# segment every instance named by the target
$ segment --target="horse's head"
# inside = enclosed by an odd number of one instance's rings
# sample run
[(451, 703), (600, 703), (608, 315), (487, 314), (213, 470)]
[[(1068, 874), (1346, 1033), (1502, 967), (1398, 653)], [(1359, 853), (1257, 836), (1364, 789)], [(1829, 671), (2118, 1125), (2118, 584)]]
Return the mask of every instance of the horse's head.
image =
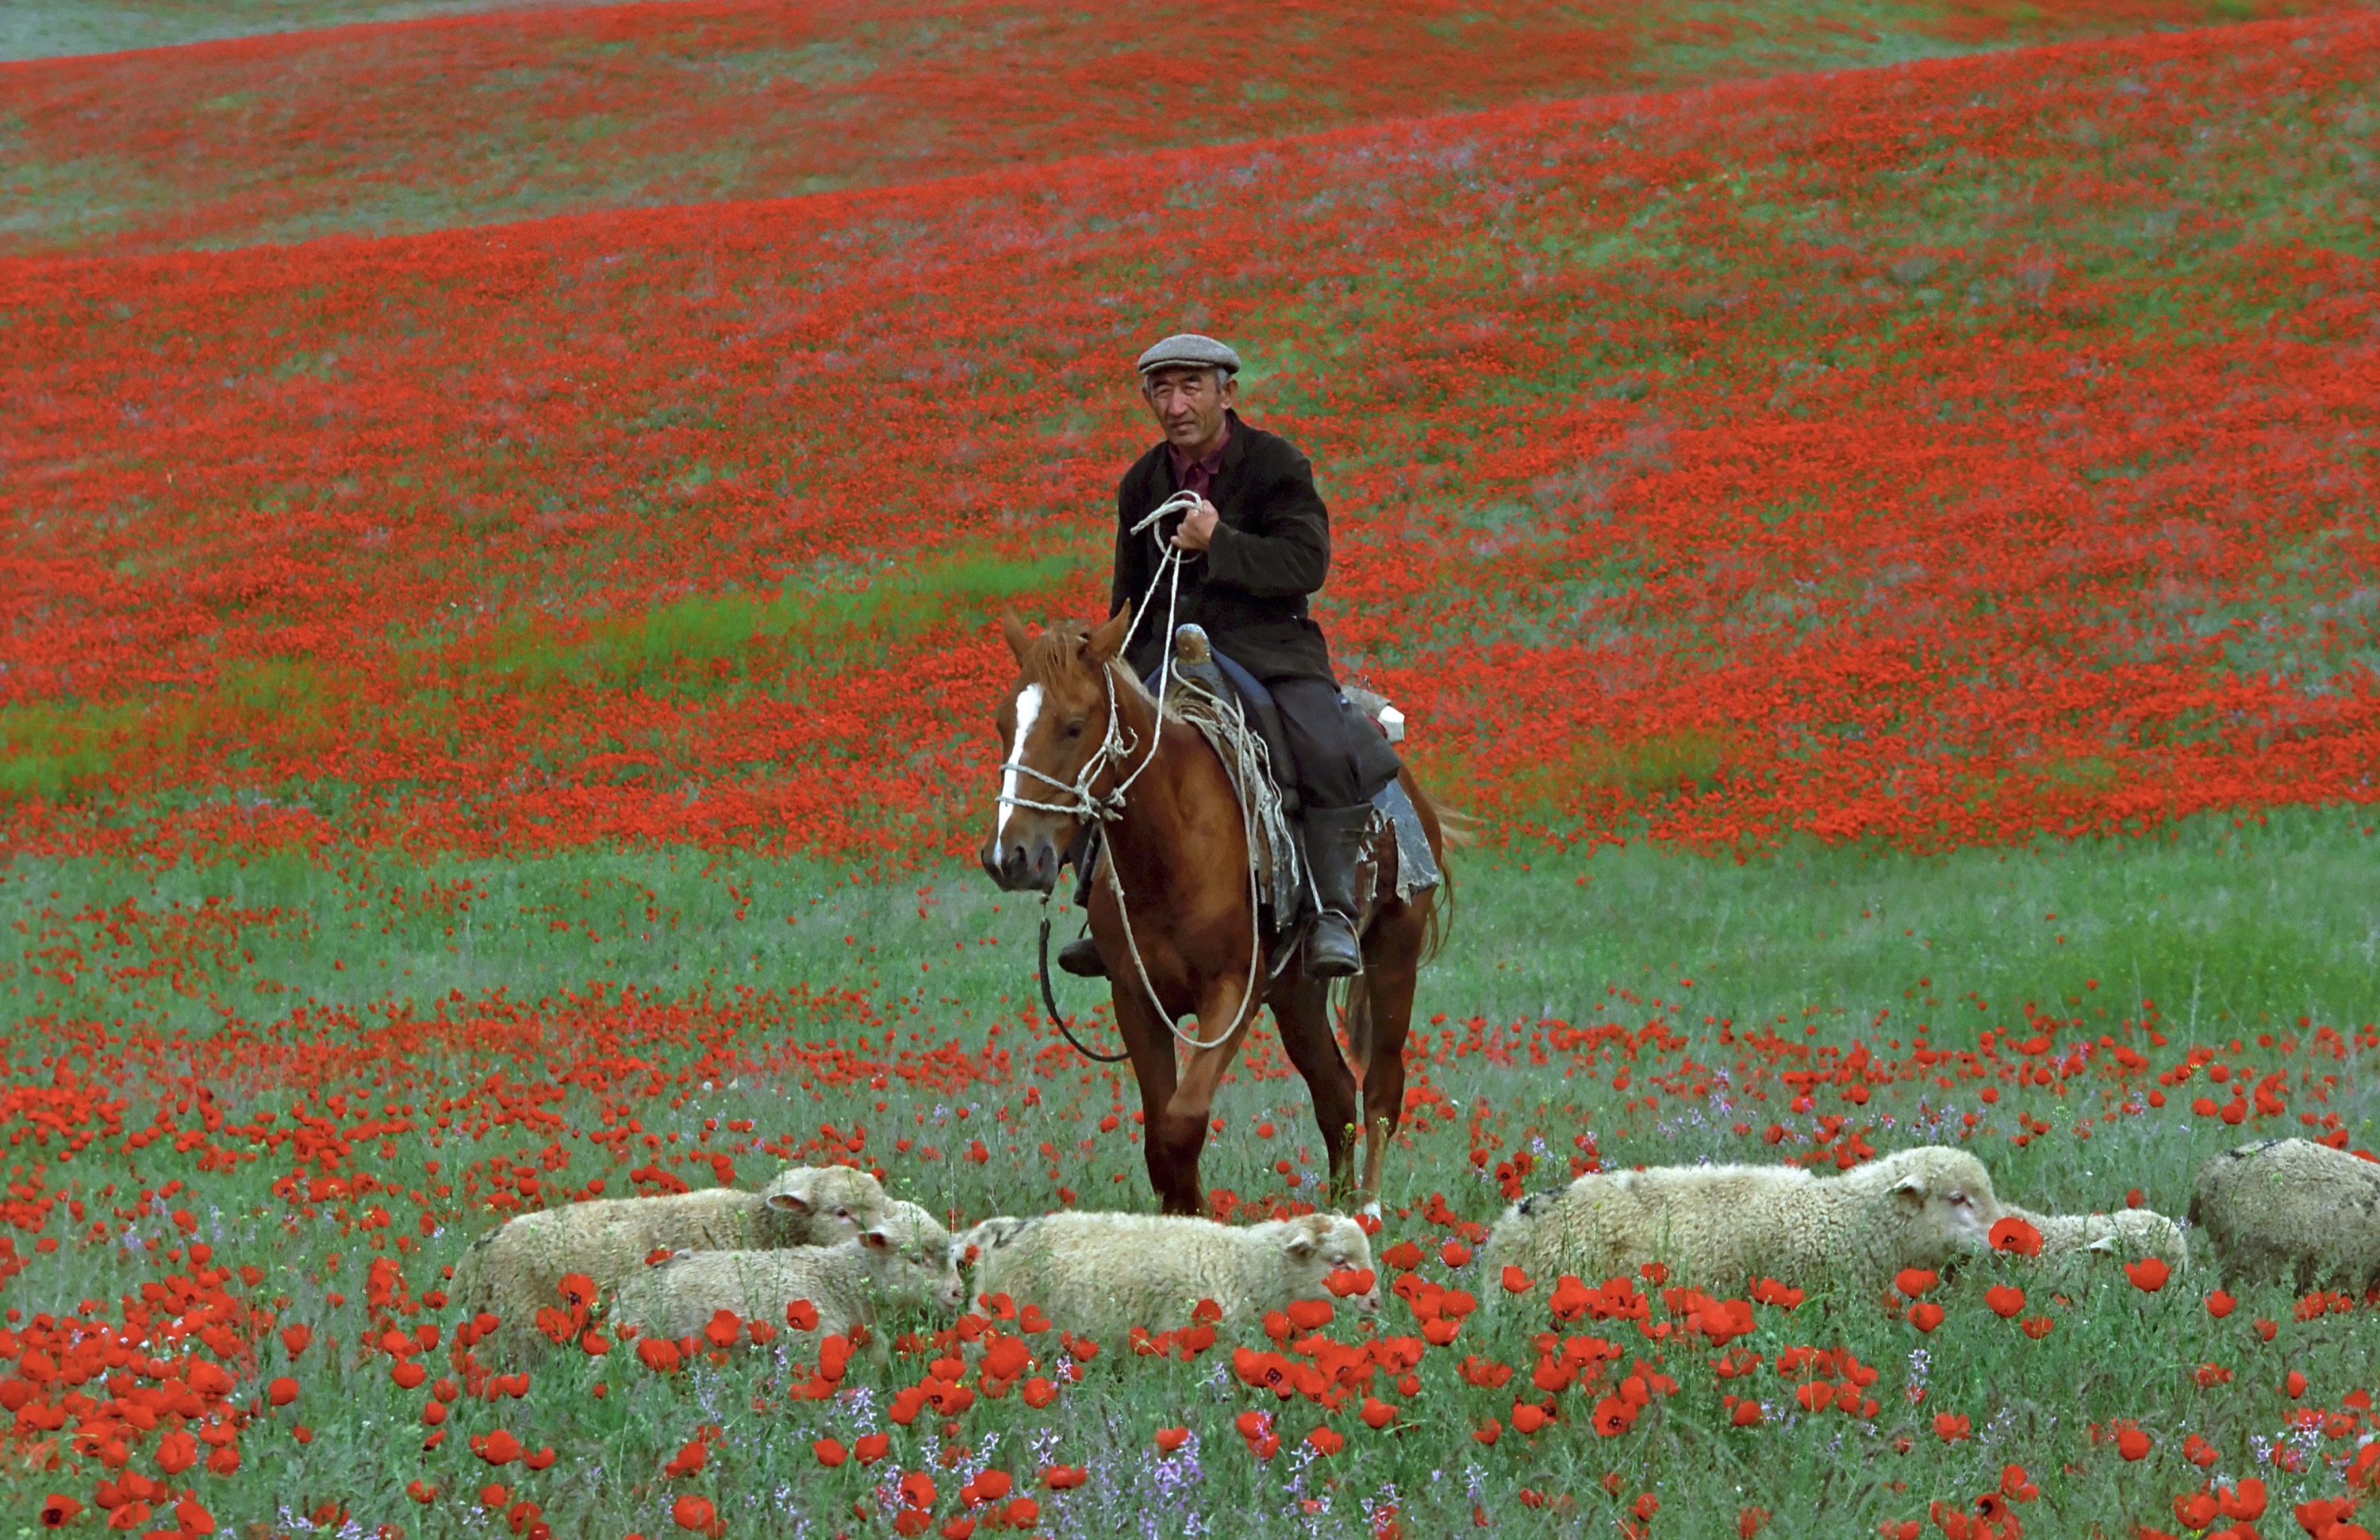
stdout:
[(1095, 630), (1070, 622), (1032, 637), (1013, 613), (1002, 616), (1002, 634), (1019, 665), (1018, 677), (1001, 704), (995, 719), (1005, 756), (993, 832), (979, 853), (983, 867), (1002, 889), (1047, 891), (1055, 887), (1062, 855), (1078, 834), (1085, 817), (1079, 807), (1062, 812), (1018, 805), (1020, 801), (1064, 807), (1075, 800), (1073, 789), (1102, 748), (1110, 719), (1109, 670), (1131, 625), (1129, 606)]

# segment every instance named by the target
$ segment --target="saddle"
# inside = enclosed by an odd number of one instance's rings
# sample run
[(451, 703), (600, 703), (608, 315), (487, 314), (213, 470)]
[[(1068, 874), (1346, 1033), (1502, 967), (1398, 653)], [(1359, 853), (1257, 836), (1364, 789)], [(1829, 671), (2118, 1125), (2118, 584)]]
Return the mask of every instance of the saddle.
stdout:
[[(1185, 624), (1175, 632), (1171, 673), (1178, 687), (1168, 700), (1168, 710), (1205, 734), (1232, 775), (1245, 806), (1253, 798), (1250, 820), (1260, 903), (1269, 911), (1276, 933), (1292, 928), (1303, 914), (1305, 879), (1289, 822), (1302, 812), (1290, 749), (1277, 703), (1262, 682), (1212, 646), (1200, 626)], [(1359, 785), (1376, 810), (1376, 829), (1384, 823), (1397, 832), (1397, 898), (1435, 887), (1441, 879), (1416, 811), (1399, 780), (1402, 760), (1375, 719), (1343, 693), (1338, 697), (1356, 755)]]

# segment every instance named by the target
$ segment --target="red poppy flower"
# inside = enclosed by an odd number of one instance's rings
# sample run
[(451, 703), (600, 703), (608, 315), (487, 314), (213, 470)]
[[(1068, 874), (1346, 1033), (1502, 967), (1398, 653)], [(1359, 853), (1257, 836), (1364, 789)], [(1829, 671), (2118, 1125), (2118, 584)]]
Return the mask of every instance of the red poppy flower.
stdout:
[(2135, 1287), (2144, 1292), (2155, 1292), (2162, 1289), (2168, 1279), (2170, 1269), (2163, 1260), (2155, 1257), (2150, 1257), (2138, 1262), (2125, 1264), (2125, 1271)]
[(40, 1522), (46, 1528), (60, 1528), (70, 1522), (83, 1511), (83, 1505), (74, 1498), (54, 1493), (43, 1500), (40, 1512)]
[(1994, 1224), (1988, 1233), (1989, 1243), (1995, 1250), (2021, 1256), (2037, 1256), (2042, 1250), (2043, 1239), (2037, 1228), (2023, 1219), (2012, 1215), (2005, 1217)]
[(656, 1338), (647, 1338), (638, 1340), (637, 1357), (650, 1370), (656, 1373), (671, 1373), (682, 1366), (683, 1357), (674, 1343)]
[(2236, 1299), (2222, 1290), (2215, 1290), (2207, 1295), (2204, 1304), (2208, 1316), (2218, 1319), (2228, 1316), (2236, 1307)]
[(2137, 1461), (2150, 1453), (2154, 1443), (2147, 1435), (2135, 1426), (2127, 1426), (2118, 1429), (2116, 1439), (2118, 1450), (2121, 1458), (2128, 1461)]
[(474, 1437), (468, 1441), (471, 1450), (491, 1465), (503, 1465), (519, 1458), (524, 1451), (523, 1446), (509, 1431), (500, 1428), (487, 1435)]
[(1155, 1443), (1161, 1451), (1170, 1454), (1179, 1450), (1188, 1439), (1189, 1432), (1186, 1426), (1160, 1427), (1155, 1433)]
[(1931, 1269), (1910, 1267), (1900, 1270), (1895, 1279), (1896, 1287), (1902, 1295), (1913, 1299), (1937, 1286), (1940, 1280), (1938, 1273)]
[(1995, 1285), (1985, 1290), (1984, 1297), (1988, 1308), (2002, 1318), (2014, 1318), (2024, 1307), (2027, 1299), (2022, 1289), (2010, 1285)]
[(1320, 1456), (1335, 1455), (1344, 1448), (1345, 1442), (1344, 1436), (1326, 1425), (1314, 1428), (1306, 1437), (1305, 1443)]
[(672, 1509), (672, 1520), (680, 1528), (694, 1531), (708, 1531), (714, 1522), (716, 1516), (714, 1506), (708, 1498), (686, 1493), (676, 1498)]
[(1502, 1287), (1509, 1292), (1515, 1294), (1525, 1292), (1534, 1286), (1534, 1281), (1524, 1269), (1516, 1266), (1508, 1265), (1502, 1268), (1501, 1279)]

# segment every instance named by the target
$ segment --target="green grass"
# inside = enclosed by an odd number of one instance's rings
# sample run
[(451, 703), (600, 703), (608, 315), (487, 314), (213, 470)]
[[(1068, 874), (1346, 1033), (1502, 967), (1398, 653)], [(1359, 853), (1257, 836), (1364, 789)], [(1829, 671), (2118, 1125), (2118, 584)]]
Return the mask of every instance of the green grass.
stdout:
[[(1394, 1157), (1387, 1241), (1435, 1237), (1415, 1206), (1442, 1191), (1463, 1219), (1490, 1221), (1502, 1200), (1467, 1159), (1473, 1143), (1543, 1152), (1535, 1187), (1556, 1182), (1581, 1131), (1609, 1163), (1774, 1158), (1755, 1131), (1850, 1115), (1882, 1149), (1919, 1141), (1919, 1107), (1985, 1114), (1974, 1144), (2009, 1197), (2062, 1212), (2119, 1206), (2130, 1188), (2179, 1215), (2198, 1161), (2253, 1133), (2291, 1132), (2299, 1109), (2338, 1112), (2359, 1145), (2374, 1140), (2366, 1063), (2315, 1061), (2301, 1020), (2352, 1030), (2380, 1001), (2380, 868), (2361, 811), (2312, 809), (2189, 822), (2163, 840), (1911, 856), (1815, 847), (1740, 866), (1646, 848), (1463, 852), (1454, 940), (1424, 976), (1415, 1067), (1450, 1109)], [(877, 885), (816, 864), (661, 851), (327, 870), (287, 857), (141, 874), (96, 861), (16, 862), (0, 874), (0, 1002), (24, 1023), (7, 1046), (23, 1085), (64, 1045), (109, 1060), (78, 1020), (151, 1049), (119, 1059), (126, 1128), (143, 1125), (185, 1073), (209, 1078), (225, 1123), (348, 1090), (347, 1118), (421, 1099), (423, 1117), (351, 1161), (400, 1189), (453, 1182), (493, 1155), (533, 1156), (550, 1134), (462, 1109), (492, 1084), (559, 1117), (554, 1191), (626, 1163), (577, 1138), (630, 1111), (681, 1149), (728, 1146), (748, 1183), (822, 1125), (864, 1125), (893, 1190), (964, 1219), (1051, 1207), (1055, 1186), (1031, 1146), (1049, 1139), (1085, 1205), (1148, 1206), (1132, 1132), (1093, 1126), (1131, 1086), (1023, 1031), (1035, 907), (960, 869)], [(1598, 1440), (1568, 1394), (1572, 1421), (1484, 1449), (1464, 1434), (1513, 1398), (1463, 1384), (1451, 1360), (1472, 1352), (1529, 1368), (1527, 1312), (1475, 1318), (1453, 1352), (1429, 1354), (1403, 1435), (1377, 1435), (1342, 1413), (1348, 1450), (1305, 1465), (1309, 1406), (1249, 1397), (1209, 1355), (1188, 1366), (1111, 1351), (1048, 1413), (988, 1400), (965, 1416), (958, 1442), (1029, 1481), (1042, 1460), (1091, 1463), (1093, 1486), (1044, 1502), (1050, 1534), (1138, 1533), (1152, 1504), (1187, 1505), (1228, 1534), (1363, 1534), (1362, 1503), (1393, 1485), (1411, 1535), (1467, 1527), (1475, 1499), (1512, 1534), (1572, 1533), (1621, 1513), (1601, 1478), (1659, 1496), (1658, 1534), (1727, 1534), (1747, 1503), (1774, 1511), (1774, 1535), (1843, 1535), (1978, 1495), (2015, 1461), (2042, 1486), (2029, 1532), (2126, 1534), (2198, 1483), (2179, 1448), (2194, 1432), (2222, 1450), (2218, 1474), (2262, 1474), (2277, 1494), (2337, 1489), (2249, 1462), (2249, 1440), (2280, 1431), (2286, 1369), (2311, 1374), (2310, 1406), (2374, 1382), (2380, 1334), (2365, 1313), (2298, 1323), (2284, 1298), (2252, 1294), (2228, 1322), (2204, 1315), (2203, 1269), (2151, 1298), (2107, 1272), (2058, 1289), (2015, 1272), (2057, 1326), (2034, 1343), (1978, 1303), (2007, 1267), (1979, 1267), (1949, 1286), (1949, 1322), (1931, 1337), (1852, 1302), (1763, 1316), (1749, 1347), (1844, 1346), (1879, 1371), (1873, 1424), (1832, 1413), (1748, 1432), (1727, 1427), (1705, 1352), (1661, 1349), (1682, 1390), (1627, 1436)], [(768, 1497), (826, 1534), (867, 1487), (856, 1467), (820, 1472), (808, 1440), (880, 1425), (884, 1371), (855, 1369), (864, 1402), (781, 1404), (782, 1365), (752, 1353), (662, 1385), (623, 1359), (549, 1358), (525, 1401), (459, 1405), (459, 1431), (503, 1426), (561, 1455), (550, 1473), (500, 1472), (564, 1534), (657, 1533), (674, 1492), (718, 1497), (735, 1534), (758, 1534), (735, 1505)], [(2297, 1085), (2289, 1118), (2240, 1131), (2170, 1106), (2071, 1132), (2131, 1091), (2092, 1075), (2059, 1092), (1898, 1083), (1796, 1116), (1772, 1073), (1859, 1041), (1895, 1061), (1923, 1025), (1937, 1049), (1973, 1049), (1982, 1031), (2029, 1034), (2028, 1011), (2058, 1015), (2061, 1041), (2134, 1044), (2162, 1069), (2196, 1043), (2243, 1067), (2336, 1073), (2326, 1102)], [(459, 1449), (415, 1454), (417, 1404), (374, 1365), (317, 1355), (303, 1370), (310, 1445), (251, 1429), (244, 1473), (201, 1489), (220, 1518), (343, 1501), (356, 1520), (462, 1534), (485, 1469)], [(286, 1155), (211, 1175), (164, 1142), (128, 1156), (106, 1141), (51, 1180), (107, 1213), (93, 1189), (178, 1179), (223, 1262), (257, 1261), (294, 1317), (349, 1338), (361, 1324), (362, 1202), (289, 1205), (267, 1193)], [(1247, 1198), (1315, 1197), (1308, 1100), (1262, 1032), (1224, 1089), (1205, 1179)], [(157, 1208), (34, 1259), (6, 1297), (26, 1314), (130, 1294), (156, 1274)], [(492, 1218), (464, 1193), (426, 1198), (437, 1231), (403, 1261), (417, 1292)], [(1153, 1427), (1181, 1422), (1199, 1433), (1201, 1481), (1182, 1494), (1146, 1449)], [(1544, 1018), (1626, 1028), (1624, 1038), (1530, 1062)], [(703, 1479), (666, 1483), (658, 1470), (702, 1421), (729, 1430)], [(1231, 1418), (1256, 1404), (1276, 1412), (1287, 1449), (1262, 1466), (1240, 1449)], [(2118, 1461), (2085, 1428), (2136, 1418), (2159, 1447), (2138, 1466)], [(794, 1046), (830, 1041), (892, 1069), (879, 1087)], [(1723, 1074), (1753, 1028), (1775, 1028), (1774, 1061)], [(912, 1465), (943, 1446), (929, 1417), (895, 1442)], [(1791, 1386), (1767, 1369), (1733, 1386), (1790, 1405)], [(1936, 1411), (1967, 1414), (1973, 1439), (1937, 1441)], [(2235, 1369), (2234, 1384), (2202, 1390), (2189, 1376), (2204, 1361)], [(704, 1128), (750, 1117), (771, 1151)], [(419, 1474), (451, 1490), (427, 1510), (401, 1493)], [(66, 1476), (7, 1477), (27, 1505)], [(1609, 1322), (1591, 1328), (1645, 1356), (1655, 1345)], [(1521, 1488), (1569, 1496), (1571, 1510), (1522, 1506)], [(416, 1034), (443, 1000), (458, 1030)], [(2054, 1132), (2014, 1146), (2019, 1111)], [(996, 1146), (986, 1165), (956, 1158), (978, 1135)], [(1494, 1293), (1432, 1258), (1426, 1274)], [(2250, 1334), (2257, 1316), (2282, 1323), (2270, 1347)], [(1380, 1329), (1413, 1329), (1394, 1300)]]

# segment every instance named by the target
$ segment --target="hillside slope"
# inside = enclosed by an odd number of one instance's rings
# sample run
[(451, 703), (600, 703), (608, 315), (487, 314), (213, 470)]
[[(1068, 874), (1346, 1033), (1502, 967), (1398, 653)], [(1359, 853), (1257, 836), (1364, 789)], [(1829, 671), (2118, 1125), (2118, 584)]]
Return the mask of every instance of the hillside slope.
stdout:
[(1408, 0), (1384, 6), (1294, 6), (1232, 0), (1070, 7), (1038, 0), (674, 0), (260, 36), (192, 47), (0, 67), (0, 253), (147, 249), (420, 230), (600, 208), (776, 197), (965, 174), (1077, 156), (1275, 137), (1375, 121), (1625, 90), (1651, 90), (2262, 16), (2355, 8), (2362, 0), (1832, 0), (1790, 7), (1767, 0)]
[(1323, 607), (1343, 662), (1408, 704), (1423, 763), (1458, 800), (1567, 833), (1629, 824), (1703, 843), (1872, 834), (1919, 846), (2138, 823), (2212, 806), (2371, 796), (2376, 739), (2372, 439), (2380, 401), (2370, 132), (2380, 19), (2300, 21), (1413, 123), (771, 203), (633, 212), (372, 243), (1, 268), (0, 443), (16, 491), (0, 555), (0, 650), (15, 841), (34, 846), (321, 836), (507, 844), (620, 838), (784, 844), (844, 855), (958, 849), (984, 799), (990, 697), (1006, 673), (982, 625), (1000, 602), (1081, 614), (1098, 604), (1112, 475), (1141, 443), (1127, 361), (1148, 336), (1188, 323), (1231, 335), (1252, 359), (1250, 411), (1315, 455), (1342, 547)]

